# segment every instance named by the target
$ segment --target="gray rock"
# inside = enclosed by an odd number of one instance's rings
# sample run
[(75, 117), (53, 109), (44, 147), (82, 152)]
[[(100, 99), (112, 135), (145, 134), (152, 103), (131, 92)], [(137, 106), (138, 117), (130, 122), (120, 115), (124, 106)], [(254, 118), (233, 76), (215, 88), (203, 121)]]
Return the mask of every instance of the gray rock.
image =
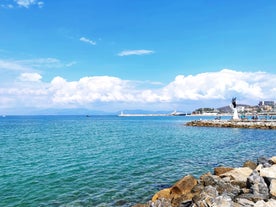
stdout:
[(261, 164), (265, 167), (270, 167), (271, 165), (271, 161), (267, 158), (263, 157), (259, 157), (257, 160), (257, 165)]
[(254, 202), (244, 198), (238, 198), (237, 200), (236, 198), (236, 203), (240, 205), (238, 206), (245, 207), (254, 207), (255, 202), (254, 204)]
[(248, 187), (251, 191), (252, 194), (258, 198), (264, 199), (268, 199), (269, 197), (269, 191), (268, 187), (263, 178), (257, 173), (259, 172), (253, 171), (253, 173), (248, 177), (247, 182)]
[(196, 205), (200, 207), (204, 207), (213, 206), (214, 202), (215, 202), (215, 198), (218, 197), (218, 193), (215, 187), (211, 186), (206, 186), (200, 194), (201, 195), (199, 195), (193, 197), (193, 201)]
[(224, 195), (216, 197), (213, 205), (215, 207), (231, 207), (233, 206), (233, 202), (231, 198), (232, 197), (230, 197), (226, 195)]
[(206, 186), (210, 185), (216, 188), (217, 191), (219, 195), (223, 195), (222, 194), (232, 197), (230, 198), (234, 198), (236, 196), (240, 193), (240, 187), (236, 185), (236, 186), (231, 184), (231, 183), (224, 180), (218, 176), (207, 174), (203, 177), (202, 176), (202, 180)]

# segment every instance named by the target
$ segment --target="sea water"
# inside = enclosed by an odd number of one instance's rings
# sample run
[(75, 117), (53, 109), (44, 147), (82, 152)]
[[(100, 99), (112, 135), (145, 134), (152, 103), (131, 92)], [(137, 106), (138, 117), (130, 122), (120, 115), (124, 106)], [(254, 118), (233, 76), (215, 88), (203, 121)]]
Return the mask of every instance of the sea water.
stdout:
[(200, 117), (128, 117), (106, 116), (7, 116), (0, 118), (0, 206), (6, 207), (17, 206), (23, 207), (70, 206), (87, 206), (98, 207), (121, 206), (130, 206), (136, 203), (148, 201), (155, 192), (171, 185), (185, 175), (191, 174), (197, 177), (204, 173), (212, 171), (214, 167), (222, 165), (236, 167), (241, 166), (243, 162), (249, 159), (255, 161), (257, 157), (276, 155), (276, 131), (271, 130), (249, 129), (190, 127), (183, 125), (188, 121)]

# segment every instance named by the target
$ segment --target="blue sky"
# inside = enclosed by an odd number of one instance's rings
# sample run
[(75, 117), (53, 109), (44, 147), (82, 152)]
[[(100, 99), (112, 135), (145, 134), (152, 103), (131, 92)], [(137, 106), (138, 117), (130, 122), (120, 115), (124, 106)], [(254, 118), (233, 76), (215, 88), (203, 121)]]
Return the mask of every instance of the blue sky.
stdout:
[(233, 96), (237, 96), (240, 103), (255, 104), (260, 100), (275, 100), (276, 90), (275, 82), (276, 54), (276, 2), (272, 0), (215, 1), (205, 0), (188, 1), (180, 0), (173, 1), (163, 0), (75, 0), (69, 1), (37, 0), (0, 0), (0, 113), (10, 113), (14, 111), (25, 114), (28, 108), (39, 109), (58, 108), (62, 109), (85, 108), (92, 110), (115, 111), (127, 109), (174, 110), (190, 111), (198, 107), (218, 107), (228, 104)]

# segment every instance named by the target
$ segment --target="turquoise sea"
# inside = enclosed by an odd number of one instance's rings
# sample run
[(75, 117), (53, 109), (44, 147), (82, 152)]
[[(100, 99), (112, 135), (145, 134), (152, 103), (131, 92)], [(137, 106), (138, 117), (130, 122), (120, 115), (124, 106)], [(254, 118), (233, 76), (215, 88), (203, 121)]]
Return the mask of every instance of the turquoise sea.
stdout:
[(257, 157), (276, 155), (276, 131), (268, 130), (246, 129), (185, 127), (184, 123), (192, 119), (197, 119), (201, 117), (128, 117), (106, 116), (9, 116), (0, 118), (0, 206), (7, 207), (17, 206), (24, 207), (90, 206), (97, 207), (122, 206), (127, 207), (139, 202), (147, 202), (156, 191), (169, 186), (185, 175), (190, 174), (197, 176), (212, 170), (215, 166), (224, 165), (236, 167), (241, 166), (244, 161), (250, 159), (255, 161)]

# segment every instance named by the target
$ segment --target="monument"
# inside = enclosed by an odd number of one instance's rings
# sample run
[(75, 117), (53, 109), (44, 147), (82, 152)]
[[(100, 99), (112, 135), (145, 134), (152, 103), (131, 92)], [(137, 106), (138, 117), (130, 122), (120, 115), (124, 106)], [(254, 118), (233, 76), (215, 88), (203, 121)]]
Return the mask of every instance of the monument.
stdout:
[(241, 119), (239, 118), (236, 106), (237, 106), (236, 101), (236, 97), (232, 98), (232, 104), (230, 106), (233, 111), (233, 115), (232, 120), (237, 120)]

